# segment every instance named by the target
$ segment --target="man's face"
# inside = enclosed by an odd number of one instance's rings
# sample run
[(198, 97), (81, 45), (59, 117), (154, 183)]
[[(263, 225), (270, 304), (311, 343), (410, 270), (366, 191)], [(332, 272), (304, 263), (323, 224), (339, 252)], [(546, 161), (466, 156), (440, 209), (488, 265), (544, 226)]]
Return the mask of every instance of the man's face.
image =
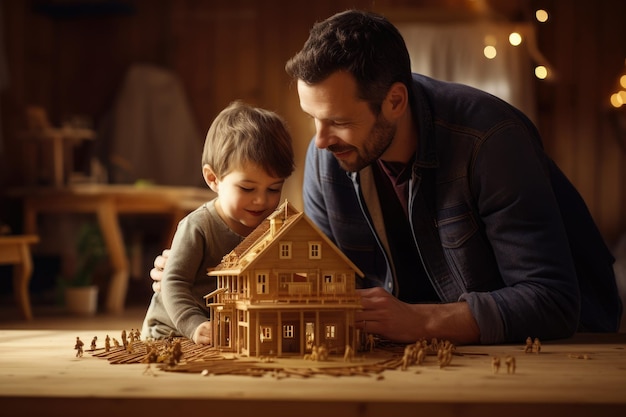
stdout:
[(397, 127), (385, 119), (383, 115), (375, 116), (372, 112), (367, 102), (358, 98), (356, 82), (351, 74), (339, 70), (323, 81), (314, 85), (309, 85), (298, 79), (298, 87), (301, 109), (314, 119), (316, 131), (316, 146), (321, 149), (326, 149), (332, 153), (338, 161), (341, 167), (347, 171), (355, 172), (361, 170), (382, 156), (392, 142)]

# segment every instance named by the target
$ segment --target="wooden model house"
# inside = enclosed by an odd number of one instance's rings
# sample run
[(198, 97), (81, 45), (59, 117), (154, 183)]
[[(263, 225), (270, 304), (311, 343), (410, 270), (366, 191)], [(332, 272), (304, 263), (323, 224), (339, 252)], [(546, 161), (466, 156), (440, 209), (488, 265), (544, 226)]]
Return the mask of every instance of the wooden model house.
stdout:
[(362, 307), (355, 289), (356, 275), (362, 276), (362, 272), (305, 216), (286, 201), (239, 245), (222, 259), (222, 263), (208, 272), (217, 279), (217, 290), (205, 296), (212, 323), (215, 346), (221, 350), (251, 356), (276, 356), (303, 355), (311, 351), (314, 346), (325, 346), (329, 352), (343, 353), (348, 344), (354, 350), (357, 344), (353, 313)]

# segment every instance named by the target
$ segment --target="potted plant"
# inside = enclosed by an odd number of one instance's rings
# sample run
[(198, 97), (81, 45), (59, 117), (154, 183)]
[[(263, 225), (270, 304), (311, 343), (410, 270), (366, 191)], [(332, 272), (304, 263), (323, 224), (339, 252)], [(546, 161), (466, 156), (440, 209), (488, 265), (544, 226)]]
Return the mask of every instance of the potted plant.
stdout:
[(93, 283), (94, 274), (102, 261), (106, 254), (106, 249), (101, 234), (97, 225), (92, 223), (87, 223), (80, 228), (76, 244), (77, 260), (76, 267), (72, 276), (68, 278), (60, 280), (63, 290), (66, 308), (73, 313), (85, 315), (92, 315), (97, 312), (98, 286)]

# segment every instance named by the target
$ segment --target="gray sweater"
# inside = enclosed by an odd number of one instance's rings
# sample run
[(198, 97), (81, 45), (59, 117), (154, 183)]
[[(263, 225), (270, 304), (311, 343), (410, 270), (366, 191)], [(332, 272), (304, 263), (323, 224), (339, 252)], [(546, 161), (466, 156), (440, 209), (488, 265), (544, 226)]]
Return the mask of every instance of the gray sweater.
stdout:
[(224, 256), (237, 246), (244, 238), (233, 232), (219, 216), (215, 208), (215, 200), (211, 200), (194, 211), (180, 221), (175, 234), (161, 284), (161, 292), (153, 295), (143, 323), (142, 334), (144, 338), (152, 337), (156, 339), (166, 337), (173, 331), (174, 335), (183, 336), (191, 339), (197, 327), (208, 318), (208, 311), (203, 296), (216, 289), (215, 278), (207, 276), (207, 269), (219, 264)]

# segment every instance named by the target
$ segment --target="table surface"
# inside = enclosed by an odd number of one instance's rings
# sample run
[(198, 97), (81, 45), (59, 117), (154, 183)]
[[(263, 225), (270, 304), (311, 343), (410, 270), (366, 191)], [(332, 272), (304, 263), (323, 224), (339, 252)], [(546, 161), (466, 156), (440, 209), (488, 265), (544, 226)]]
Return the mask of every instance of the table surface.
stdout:
[[(169, 203), (176, 206), (185, 205), (189, 202), (195, 204), (200, 201), (207, 201), (216, 195), (209, 188), (154, 185), (106, 184), (88, 184), (77, 184), (60, 187), (25, 187), (13, 188), (9, 190), (9, 195), (34, 201), (43, 201), (47, 202), (56, 199), (64, 202), (68, 199), (106, 197), (115, 198), (117, 203), (122, 205), (122, 212), (126, 208), (124, 204), (130, 201), (129, 211), (134, 211), (133, 202), (152, 199)], [(144, 210), (144, 205), (139, 205), (140, 212)], [(43, 206), (40, 210), (45, 211), (50, 208)]]
[[(153, 376), (144, 373), (146, 364), (113, 364), (86, 351), (82, 358), (75, 358), (74, 341), (79, 335), (87, 350), (94, 335), (102, 345), (106, 334), (119, 338), (120, 331), (16, 330), (0, 330), (0, 415), (66, 416), (71, 415), (108, 416), (114, 415), (177, 416), (204, 414), (267, 416), (366, 416), (425, 415), (486, 416), (498, 414), (509, 416), (570, 415), (626, 416), (626, 334), (578, 335), (571, 339), (543, 342), (541, 354), (524, 353), (524, 345), (460, 346), (449, 367), (440, 368), (434, 356), (428, 356), (422, 365), (414, 365), (405, 370), (387, 370), (378, 375), (342, 376), (317, 375), (307, 378), (296, 377), (277, 378), (268, 373), (260, 377), (229, 375), (203, 376), (199, 373), (166, 372), (155, 368)], [(517, 365), (515, 374), (508, 374), (504, 362), (498, 373), (492, 372), (491, 357), (496, 356), (503, 358), (509, 355), (515, 356)], [(357, 353), (354, 364), (371, 360), (375, 353)], [(340, 366), (345, 366), (342, 358), (332, 358)]]

